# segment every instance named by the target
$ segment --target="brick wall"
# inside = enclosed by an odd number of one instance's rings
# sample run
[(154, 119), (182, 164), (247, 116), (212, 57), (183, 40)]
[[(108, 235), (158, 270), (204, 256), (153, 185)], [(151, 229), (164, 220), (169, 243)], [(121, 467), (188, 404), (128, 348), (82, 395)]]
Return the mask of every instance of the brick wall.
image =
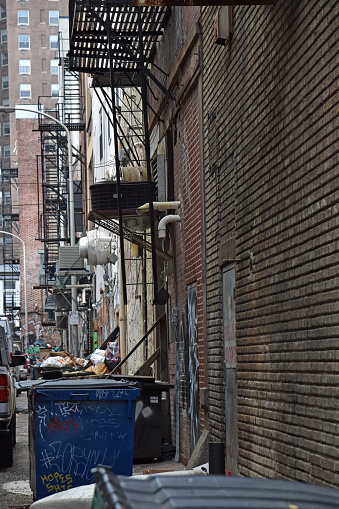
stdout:
[[(339, 28), (339, 6), (337, 2), (279, 0), (273, 7), (234, 7), (234, 35), (230, 45), (222, 47), (213, 44), (213, 9), (205, 9), (202, 20), (204, 43), (204, 110), (206, 161), (207, 307), (209, 360), (210, 416), (212, 437), (224, 438), (223, 418), (224, 410), (222, 381), (222, 313), (220, 263), (223, 246), (235, 239), (235, 256), (240, 260), (236, 267), (236, 306), (239, 466), (241, 475), (286, 478), (339, 487), (337, 454), (339, 421), (337, 402), (339, 321), (338, 316), (339, 245), (338, 240), (338, 75), (337, 36)], [(211, 173), (208, 131), (208, 112), (213, 109), (218, 111), (219, 147), (218, 169)]]
[(190, 457), (189, 447), (190, 441), (189, 420), (187, 420), (187, 410), (191, 405), (189, 367), (189, 349), (187, 315), (187, 285), (197, 283), (197, 327), (199, 351), (199, 373), (201, 377), (200, 386), (204, 386), (204, 368), (205, 364), (204, 351), (204, 317), (202, 297), (203, 293), (202, 268), (202, 256), (203, 222), (202, 213), (200, 179), (199, 123), (199, 100), (197, 87), (182, 106), (177, 124), (178, 135), (177, 142), (174, 147), (175, 173), (175, 195), (182, 203), (181, 213), (183, 222), (175, 225), (175, 243), (174, 252), (176, 259), (176, 269), (175, 278), (170, 278), (171, 307), (179, 309), (179, 319), (184, 323), (181, 340), (185, 338), (185, 342), (180, 349), (180, 360), (181, 388), (180, 401), (183, 412), (181, 430), (182, 435), (181, 446), (184, 451), (185, 461)]
[[(20, 237), (25, 242), (26, 252), (27, 292), (27, 304), (29, 327), (29, 333), (39, 336), (43, 329), (41, 323), (43, 319), (42, 313), (44, 309), (45, 300), (44, 291), (32, 289), (39, 284), (40, 255), (38, 254), (38, 250), (43, 248), (43, 244), (37, 240), (38, 236), (38, 198), (37, 175), (37, 160), (36, 156), (41, 153), (40, 138), (39, 132), (32, 130), (37, 128), (37, 120), (27, 119), (21, 119), (17, 121), (17, 143), (18, 165), (19, 203), (19, 213)], [(24, 303), (23, 254), (21, 249), (20, 263), (21, 273), (21, 305), (22, 323), (24, 323)], [(42, 203), (40, 194), (40, 205)]]
[[(175, 7), (172, 12), (162, 40), (159, 45), (155, 59), (170, 75), (167, 80), (160, 76), (166, 87), (175, 96), (175, 101), (165, 102), (162, 97), (152, 105), (162, 113), (165, 123), (159, 127), (160, 148), (164, 144), (168, 170), (173, 172), (174, 190), (174, 199), (181, 201), (181, 222), (167, 226), (168, 234), (166, 247), (173, 255), (173, 271), (169, 273), (166, 283), (170, 297), (167, 310), (170, 328), (169, 349), (169, 366), (170, 382), (176, 384), (176, 389), (171, 392), (172, 440), (174, 444), (178, 432), (180, 439), (179, 455), (182, 461), (187, 462), (196, 443), (206, 424), (206, 414), (202, 405), (203, 401), (202, 392), (207, 383), (206, 356), (206, 335), (204, 301), (203, 260), (204, 226), (202, 196), (201, 159), (202, 155), (200, 143), (201, 123), (200, 43), (199, 28), (196, 23), (200, 14), (200, 7), (189, 8)], [(170, 128), (173, 133), (173, 168), (168, 168), (171, 164), (168, 155), (170, 148), (163, 140), (168, 138), (165, 131)], [(195, 294), (196, 296), (196, 331), (192, 331), (191, 309), (195, 309)], [(172, 309), (178, 310), (178, 325), (172, 324)], [(196, 348), (192, 348), (192, 337), (196, 334), (194, 341)], [(193, 374), (193, 366), (198, 368)]]

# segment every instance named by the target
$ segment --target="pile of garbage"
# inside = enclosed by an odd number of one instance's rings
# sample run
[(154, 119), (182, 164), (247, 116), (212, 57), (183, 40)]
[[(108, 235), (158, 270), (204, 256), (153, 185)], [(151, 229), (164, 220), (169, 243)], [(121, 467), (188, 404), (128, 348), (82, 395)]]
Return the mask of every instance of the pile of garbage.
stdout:
[(105, 349), (96, 349), (91, 355), (86, 358), (79, 358), (67, 352), (56, 352), (50, 351), (44, 356), (40, 365), (40, 368), (52, 369), (51, 368), (60, 370), (61, 369), (64, 375), (70, 372), (79, 371), (88, 373), (88, 375), (98, 375), (109, 374), (119, 362), (120, 358), (119, 353), (119, 343), (116, 341), (112, 342), (108, 342)]
[(87, 361), (83, 358), (78, 358), (73, 355), (66, 352), (48, 352), (45, 356), (40, 366), (41, 368), (48, 367), (62, 368), (75, 367), (84, 367)]

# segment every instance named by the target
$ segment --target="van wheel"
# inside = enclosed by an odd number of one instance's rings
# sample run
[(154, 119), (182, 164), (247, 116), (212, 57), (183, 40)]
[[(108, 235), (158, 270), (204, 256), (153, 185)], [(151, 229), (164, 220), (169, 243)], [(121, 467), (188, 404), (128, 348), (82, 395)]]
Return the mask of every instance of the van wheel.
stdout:
[(3, 468), (8, 468), (12, 466), (13, 464), (13, 434), (11, 428), (9, 433), (0, 437), (0, 448), (1, 452), (0, 459), (0, 467)]

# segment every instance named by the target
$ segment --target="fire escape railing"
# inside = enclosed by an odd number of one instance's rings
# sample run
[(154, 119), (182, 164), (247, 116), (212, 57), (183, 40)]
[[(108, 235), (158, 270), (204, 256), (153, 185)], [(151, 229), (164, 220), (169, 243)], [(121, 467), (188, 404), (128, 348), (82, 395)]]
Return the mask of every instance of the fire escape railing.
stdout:
[[(149, 90), (154, 95), (152, 86), (157, 86), (167, 97), (174, 99), (151, 72), (149, 67), (159, 38), (162, 34), (171, 10), (166, 7), (130, 7), (114, 1), (107, 2), (70, 0), (70, 43), (69, 60), (71, 69), (81, 72), (86, 72), (94, 76), (93, 85), (99, 87), (110, 107), (110, 113), (108, 117), (111, 121), (114, 133), (116, 181), (120, 245), (121, 249), (122, 283), (124, 303), (127, 304), (127, 297), (125, 263), (124, 244), (123, 205), (121, 201), (121, 181), (124, 162), (119, 147), (123, 147), (123, 152), (128, 155), (128, 163), (135, 167), (142, 162), (135, 146), (136, 142), (142, 144), (147, 175), (150, 228), (154, 298), (154, 302), (158, 304), (157, 255), (153, 203), (155, 199), (150, 156), (150, 144), (148, 126), (148, 111), (150, 107), (147, 100)], [(125, 105), (117, 95), (117, 90), (123, 88), (134, 88), (137, 108), (142, 112), (140, 128), (135, 126), (132, 121), (128, 121), (128, 116), (124, 116), (124, 124), (128, 126), (127, 132), (121, 127), (119, 118), (124, 115)], [(104, 91), (104, 87), (110, 87), (111, 92), (110, 96)], [(133, 107), (126, 110), (133, 111)], [(97, 220), (99, 215), (94, 214)]]
[[(61, 242), (68, 243), (70, 239), (69, 222), (68, 149), (66, 132), (59, 123), (48, 120), (41, 114), (39, 118), (38, 129), (41, 134), (41, 154), (37, 169), (38, 188), (42, 188), (42, 203), (39, 202), (39, 240), (44, 243), (44, 266), (46, 287), (56, 282), (55, 276), (56, 266), (59, 256), (59, 247)], [(80, 79), (78, 73), (69, 70), (68, 59), (60, 54), (59, 58), (63, 72), (63, 79), (59, 97), (55, 98), (56, 104), (54, 109), (46, 111), (44, 105), (46, 97), (40, 96), (38, 102), (38, 109), (51, 115), (64, 124), (69, 131), (82, 131), (85, 127), (83, 120), (83, 99), (80, 93)], [(75, 195), (82, 193), (82, 178), (85, 159), (76, 147), (72, 145), (72, 168), (78, 168), (78, 177), (73, 179)], [(82, 232), (82, 224), (77, 230)], [(83, 209), (75, 212), (81, 214)], [(49, 103), (52, 97), (47, 97)]]

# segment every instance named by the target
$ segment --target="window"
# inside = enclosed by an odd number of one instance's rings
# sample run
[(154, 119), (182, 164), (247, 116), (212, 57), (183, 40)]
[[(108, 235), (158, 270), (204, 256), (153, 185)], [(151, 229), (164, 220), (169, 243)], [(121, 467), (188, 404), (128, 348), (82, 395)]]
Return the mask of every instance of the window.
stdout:
[(6, 5), (2, 5), (0, 8), (0, 16), (1, 20), (3, 20), (7, 18)]
[[(10, 156), (10, 144), (6, 145), (4, 145), (4, 156), (5, 158), (9, 158)], [(5, 191), (5, 202), (6, 204), (10, 203), (10, 191)], [(9, 193), (9, 199), (7, 194), (7, 193)]]
[(21, 25), (28, 25), (29, 23), (29, 11), (27, 10), (18, 10), (17, 16), (18, 24)]
[(16, 281), (12, 279), (5, 279), (4, 282), (4, 289), (7, 290), (15, 290), (16, 288)]
[(45, 10), (40, 10), (40, 23), (45, 23)]
[(12, 243), (12, 237), (10, 236), (6, 236), (5, 239), (5, 244), (11, 245)]
[(10, 204), (11, 202), (11, 193), (8, 189), (7, 191), (4, 191), (4, 201), (5, 199), (4, 203), (6, 204)]
[(50, 48), (51, 50), (56, 49), (58, 49), (58, 36), (56, 35), (50, 35)]
[(52, 59), (50, 62), (50, 70), (51, 74), (58, 74), (58, 68), (59, 60), (57, 59)]
[(7, 29), (3, 29), (2, 31), (1, 29), (1, 43), (7, 43)]
[(2, 230), (3, 226), (3, 217), (1, 213), (0, 215), (0, 227)]
[[(2, 191), (0, 191), (0, 205), (2, 205)], [(0, 147), (0, 157), (1, 155), (1, 145)]]
[(4, 221), (5, 230), (6, 229), (11, 229), (12, 224), (11, 217), (5, 216)]
[(28, 59), (20, 59), (19, 62), (19, 74), (31, 74), (31, 67), (30, 60)]
[[(9, 98), (3, 98), (2, 101), (2, 106), (7, 106), (5, 107), (9, 106)], [(1, 157), (1, 153), (0, 155)]]
[(20, 98), (31, 98), (31, 85), (29, 84), (20, 84)]
[(59, 85), (57, 84), (51, 84), (51, 96), (54, 97), (58, 96), (59, 94)]
[(30, 48), (30, 36), (28, 35), (19, 35), (18, 38), (18, 48), (21, 50), (29, 50)]
[(3, 77), (2, 75), (2, 89), (5, 90), (9, 88), (9, 82), (8, 75), (4, 75)]
[(52, 10), (54, 11), (49, 11), (49, 24), (52, 25), (58, 25), (59, 21), (59, 11), (56, 11)]
[(3, 123), (3, 135), (5, 136), (9, 136), (10, 134), (10, 123), (11, 122), (7, 121)]
[(3, 52), (1, 55), (1, 63), (2, 67), (4, 67), (8, 66), (8, 52)]

